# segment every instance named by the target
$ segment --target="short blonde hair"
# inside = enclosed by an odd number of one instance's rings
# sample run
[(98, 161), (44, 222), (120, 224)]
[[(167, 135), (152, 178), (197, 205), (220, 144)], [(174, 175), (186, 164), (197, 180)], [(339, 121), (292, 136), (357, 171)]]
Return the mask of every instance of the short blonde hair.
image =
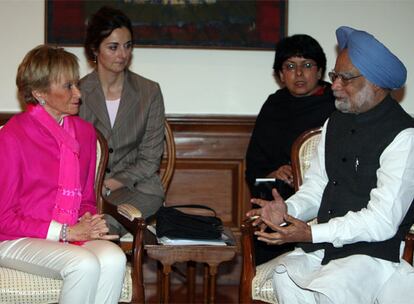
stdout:
[(19, 66), (17, 71), (16, 82), (18, 89), (19, 96), (27, 103), (32, 103), (37, 104), (38, 102), (34, 97), (32, 93), (35, 89), (41, 92), (46, 92), (49, 90), (51, 83), (58, 82), (62, 76), (66, 76), (70, 80), (79, 80), (79, 69), (78, 58), (73, 54), (64, 50), (63, 48), (52, 47), (47, 45), (40, 45), (28, 52)]

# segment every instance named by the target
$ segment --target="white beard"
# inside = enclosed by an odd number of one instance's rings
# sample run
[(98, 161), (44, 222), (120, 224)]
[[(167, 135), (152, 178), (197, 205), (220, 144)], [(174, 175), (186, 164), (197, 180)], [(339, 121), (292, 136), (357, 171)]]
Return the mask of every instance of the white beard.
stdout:
[(361, 113), (365, 105), (374, 102), (375, 98), (375, 93), (371, 86), (367, 82), (364, 87), (358, 92), (357, 92), (352, 100), (349, 98), (345, 98), (340, 100), (336, 99), (335, 102), (335, 107), (340, 111), (344, 113)]

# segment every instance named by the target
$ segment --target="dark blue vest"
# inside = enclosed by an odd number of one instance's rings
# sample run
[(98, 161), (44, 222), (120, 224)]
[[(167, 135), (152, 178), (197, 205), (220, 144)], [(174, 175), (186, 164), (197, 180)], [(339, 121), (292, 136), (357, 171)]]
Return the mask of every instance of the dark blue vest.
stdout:
[[(318, 223), (326, 223), (332, 218), (344, 216), (348, 211), (358, 211), (366, 207), (370, 198), (370, 191), (377, 186), (376, 172), (380, 165), (379, 160), (381, 155), (384, 150), (402, 130), (414, 127), (414, 120), (401, 107), (395, 100), (388, 96), (379, 105), (367, 112), (358, 115), (342, 113), (338, 111), (334, 112), (328, 122), (325, 147), (325, 165), (329, 181), (324, 191), (318, 215)], [(313, 244), (308, 243), (299, 245), (307, 252), (325, 248), (325, 254), (322, 264), (326, 264), (331, 260), (357, 254), (363, 254), (399, 263), (399, 252), (400, 244), (413, 222), (414, 216), (414, 205), (413, 203), (400, 226), (395, 236), (390, 239), (379, 242), (362, 242), (346, 245), (340, 248), (335, 248), (331, 243)]]

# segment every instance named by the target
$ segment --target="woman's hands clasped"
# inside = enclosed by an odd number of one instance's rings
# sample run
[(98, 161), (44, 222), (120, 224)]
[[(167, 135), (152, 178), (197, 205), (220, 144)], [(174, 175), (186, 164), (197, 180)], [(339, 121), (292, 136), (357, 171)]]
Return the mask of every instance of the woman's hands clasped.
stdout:
[(91, 215), (88, 211), (79, 219), (78, 223), (68, 228), (68, 241), (84, 241), (101, 239), (104, 240), (112, 240), (120, 238), (118, 235), (112, 235), (108, 234), (109, 230), (106, 224), (103, 214), (99, 214)]

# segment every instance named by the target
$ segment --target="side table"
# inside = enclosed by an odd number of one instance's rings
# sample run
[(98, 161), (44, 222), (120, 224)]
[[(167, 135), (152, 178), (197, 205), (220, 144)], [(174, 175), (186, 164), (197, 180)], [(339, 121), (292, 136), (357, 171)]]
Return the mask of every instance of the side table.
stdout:
[(168, 245), (158, 244), (156, 238), (151, 232), (147, 231), (145, 235), (144, 247), (149, 257), (160, 262), (162, 266), (161, 293), (161, 300), (165, 303), (169, 303), (170, 291), (170, 279), (171, 267), (174, 263), (183, 262), (187, 262), (187, 276), (188, 298), (190, 303), (194, 302), (195, 292), (195, 263), (205, 263), (203, 288), (204, 294), (204, 303), (215, 303), (217, 267), (223, 262), (232, 260), (236, 254), (237, 248), (235, 244), (234, 237), (230, 229), (226, 227), (223, 232), (230, 238), (230, 245), (223, 246), (207, 245)]

